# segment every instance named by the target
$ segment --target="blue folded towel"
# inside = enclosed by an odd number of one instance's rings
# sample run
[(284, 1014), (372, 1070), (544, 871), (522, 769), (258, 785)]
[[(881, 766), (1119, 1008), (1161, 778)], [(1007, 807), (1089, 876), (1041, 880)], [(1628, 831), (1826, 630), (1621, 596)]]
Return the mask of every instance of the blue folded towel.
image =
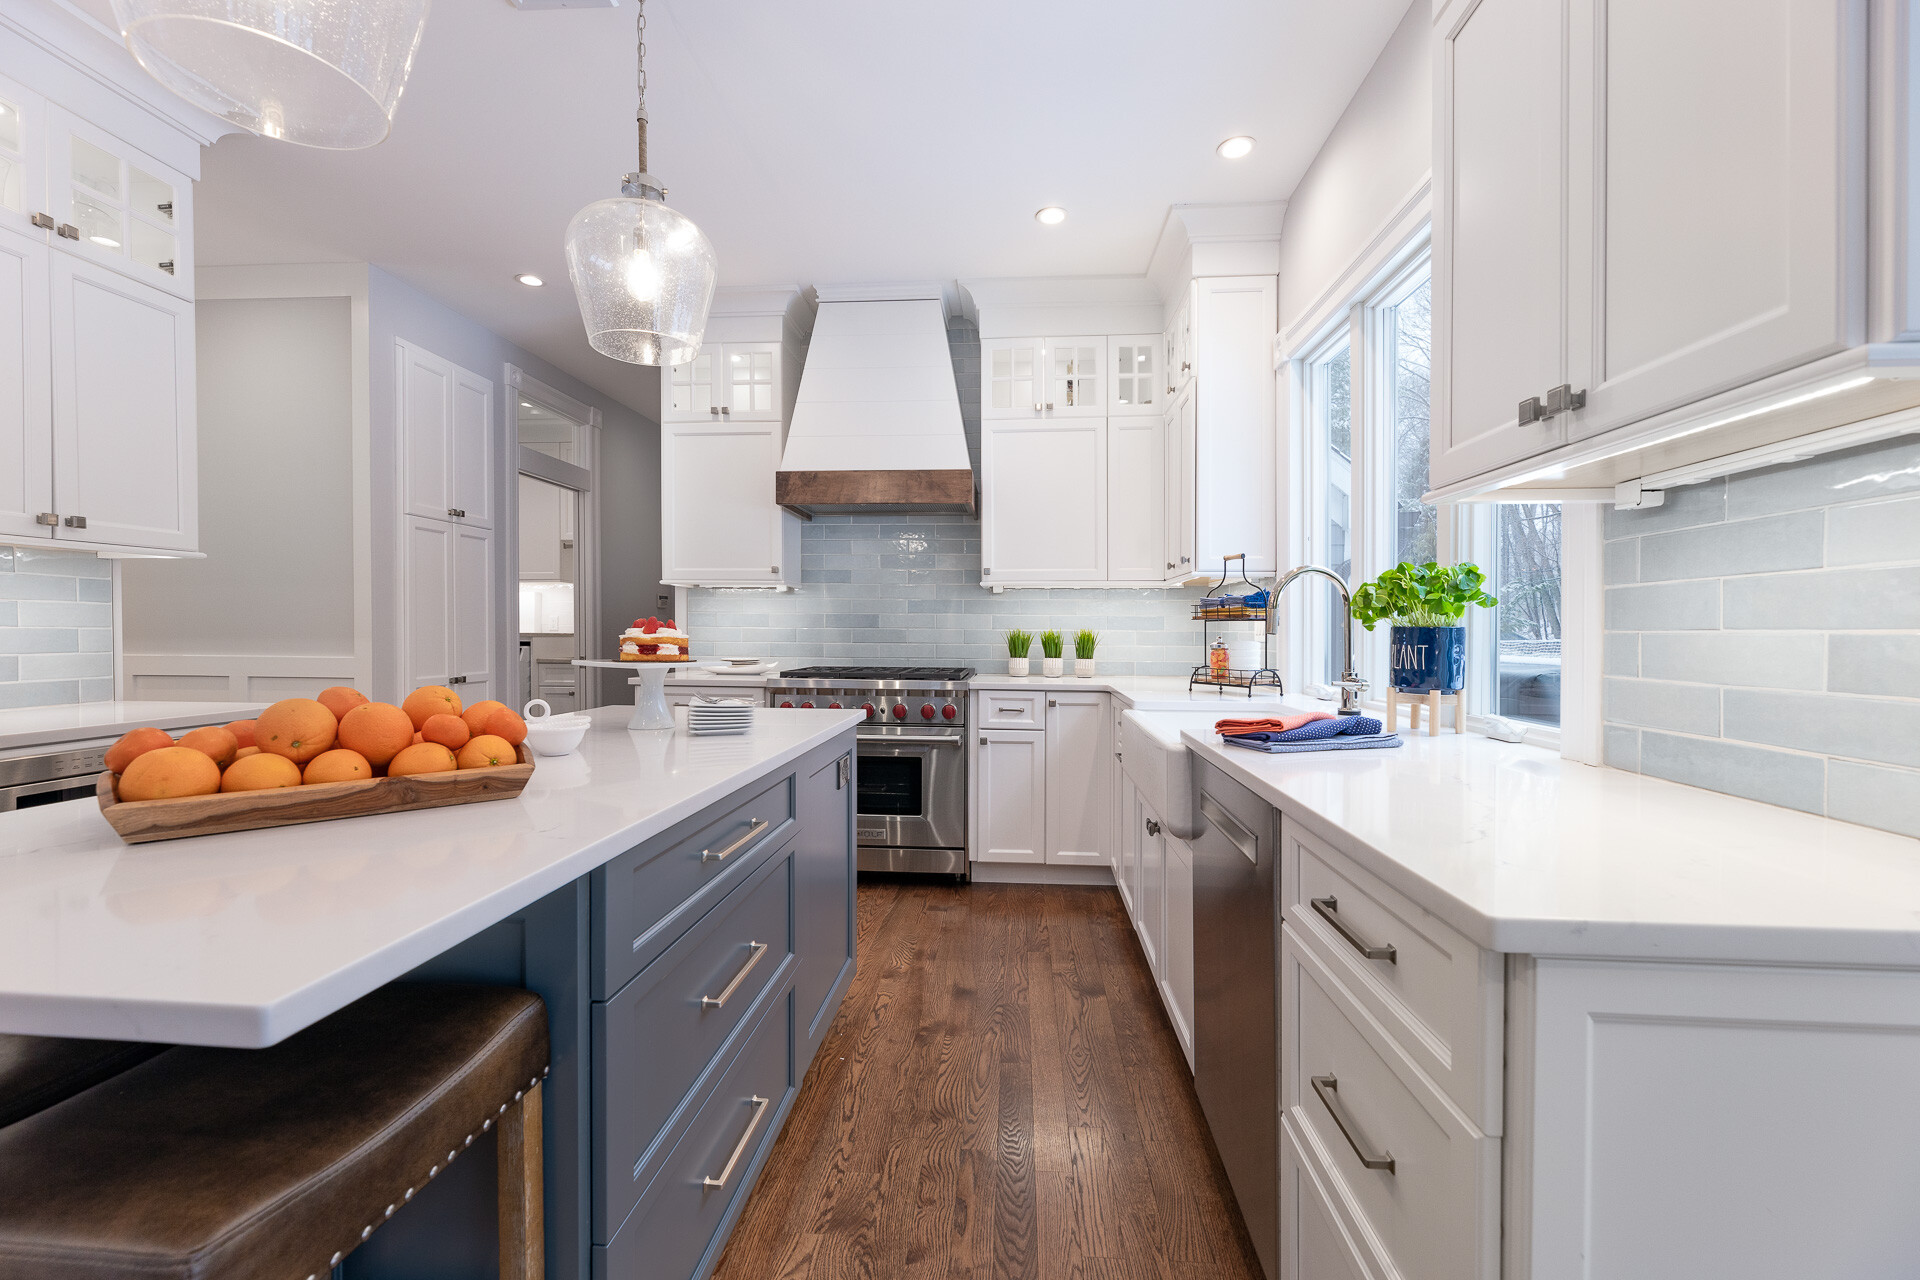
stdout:
[(1368, 735), (1346, 735), (1324, 736), (1317, 740), (1295, 741), (1263, 741), (1259, 739), (1275, 739), (1283, 735), (1268, 734), (1223, 737), (1225, 743), (1251, 750), (1274, 754), (1337, 750), (1400, 747), (1404, 742), (1396, 732)]
[(1282, 732), (1268, 731), (1237, 735), (1237, 739), (1282, 744), (1316, 741), (1346, 736), (1368, 736), (1381, 734), (1384, 726), (1380, 720), (1367, 716), (1348, 715), (1313, 721), (1294, 729)]

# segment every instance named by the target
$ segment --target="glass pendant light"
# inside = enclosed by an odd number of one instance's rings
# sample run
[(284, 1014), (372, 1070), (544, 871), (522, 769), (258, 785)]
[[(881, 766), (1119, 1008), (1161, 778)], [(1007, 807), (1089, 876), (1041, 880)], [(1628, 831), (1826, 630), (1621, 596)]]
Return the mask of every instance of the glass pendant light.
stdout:
[(597, 201), (578, 212), (568, 226), (566, 246), (569, 270), (591, 346), (604, 355), (633, 364), (670, 365), (690, 361), (700, 348), (716, 285), (717, 267), (711, 243), (693, 222), (664, 203), (666, 189), (647, 170), (647, 127), (644, 62), (645, 0), (639, 0), (638, 170), (625, 176), (619, 197)]
[(171, 91), (211, 113), (258, 134), (320, 148), (353, 149), (373, 146), (386, 138), (424, 28), (430, 0), (110, 0), (129, 50), (146, 70)]

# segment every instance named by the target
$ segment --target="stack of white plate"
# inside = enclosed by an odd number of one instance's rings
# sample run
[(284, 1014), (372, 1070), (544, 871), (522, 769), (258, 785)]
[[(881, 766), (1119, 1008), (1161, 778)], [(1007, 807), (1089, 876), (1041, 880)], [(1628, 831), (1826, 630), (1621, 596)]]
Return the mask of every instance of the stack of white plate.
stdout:
[(691, 734), (699, 736), (747, 733), (752, 727), (755, 704), (743, 699), (697, 696), (688, 706), (688, 729)]

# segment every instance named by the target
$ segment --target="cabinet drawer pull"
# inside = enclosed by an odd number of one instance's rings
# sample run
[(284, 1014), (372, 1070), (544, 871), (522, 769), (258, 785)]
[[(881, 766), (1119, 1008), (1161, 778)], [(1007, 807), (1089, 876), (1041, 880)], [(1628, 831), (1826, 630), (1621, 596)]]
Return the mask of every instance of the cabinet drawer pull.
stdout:
[(1397, 948), (1391, 944), (1379, 945), (1370, 943), (1350, 927), (1338, 914), (1337, 897), (1330, 895), (1324, 898), (1315, 898), (1310, 900), (1311, 907), (1364, 957), (1370, 960), (1383, 960), (1397, 965)]
[(1395, 1174), (1395, 1160), (1388, 1151), (1376, 1156), (1368, 1155), (1357, 1135), (1357, 1126), (1345, 1112), (1338, 1095), (1337, 1076), (1330, 1075), (1309, 1077), (1313, 1089), (1358, 1158), (1365, 1168)]
[(55, 219), (43, 212), (36, 212), (30, 215), (30, 222), (34, 227), (45, 230), (53, 230), (56, 226)]
[(702, 1178), (703, 1186), (710, 1188), (720, 1188), (727, 1184), (736, 1166), (765, 1115), (769, 1099), (755, 1095), (748, 1100), (754, 1111), (753, 1117), (718, 1178), (710, 1176)]
[(702, 1007), (721, 1008), (732, 996), (769, 948), (769, 944), (750, 940), (748, 945), (752, 953), (746, 963), (736, 974), (718, 996), (701, 996)]
[(702, 850), (701, 857), (702, 862), (715, 861), (723, 861), (754, 841), (769, 828), (769, 821), (761, 819), (755, 819), (750, 822), (747, 832), (733, 843), (716, 853), (710, 849)]

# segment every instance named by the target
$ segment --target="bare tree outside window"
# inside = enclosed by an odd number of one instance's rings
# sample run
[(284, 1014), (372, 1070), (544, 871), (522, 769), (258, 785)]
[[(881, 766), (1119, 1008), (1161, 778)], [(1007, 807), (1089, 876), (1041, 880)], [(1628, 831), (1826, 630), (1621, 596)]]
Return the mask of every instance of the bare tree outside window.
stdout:
[(1431, 344), (1431, 284), (1428, 280), (1392, 309), (1392, 330), (1394, 391), (1393, 422), (1394, 562), (1426, 563), (1437, 559), (1437, 508), (1421, 500), (1429, 485)]
[(1503, 504), (1497, 508), (1497, 561), (1495, 572), (1499, 642), (1498, 665), (1498, 714), (1549, 724), (1559, 723), (1562, 622), (1561, 557), (1561, 507), (1557, 504)]

